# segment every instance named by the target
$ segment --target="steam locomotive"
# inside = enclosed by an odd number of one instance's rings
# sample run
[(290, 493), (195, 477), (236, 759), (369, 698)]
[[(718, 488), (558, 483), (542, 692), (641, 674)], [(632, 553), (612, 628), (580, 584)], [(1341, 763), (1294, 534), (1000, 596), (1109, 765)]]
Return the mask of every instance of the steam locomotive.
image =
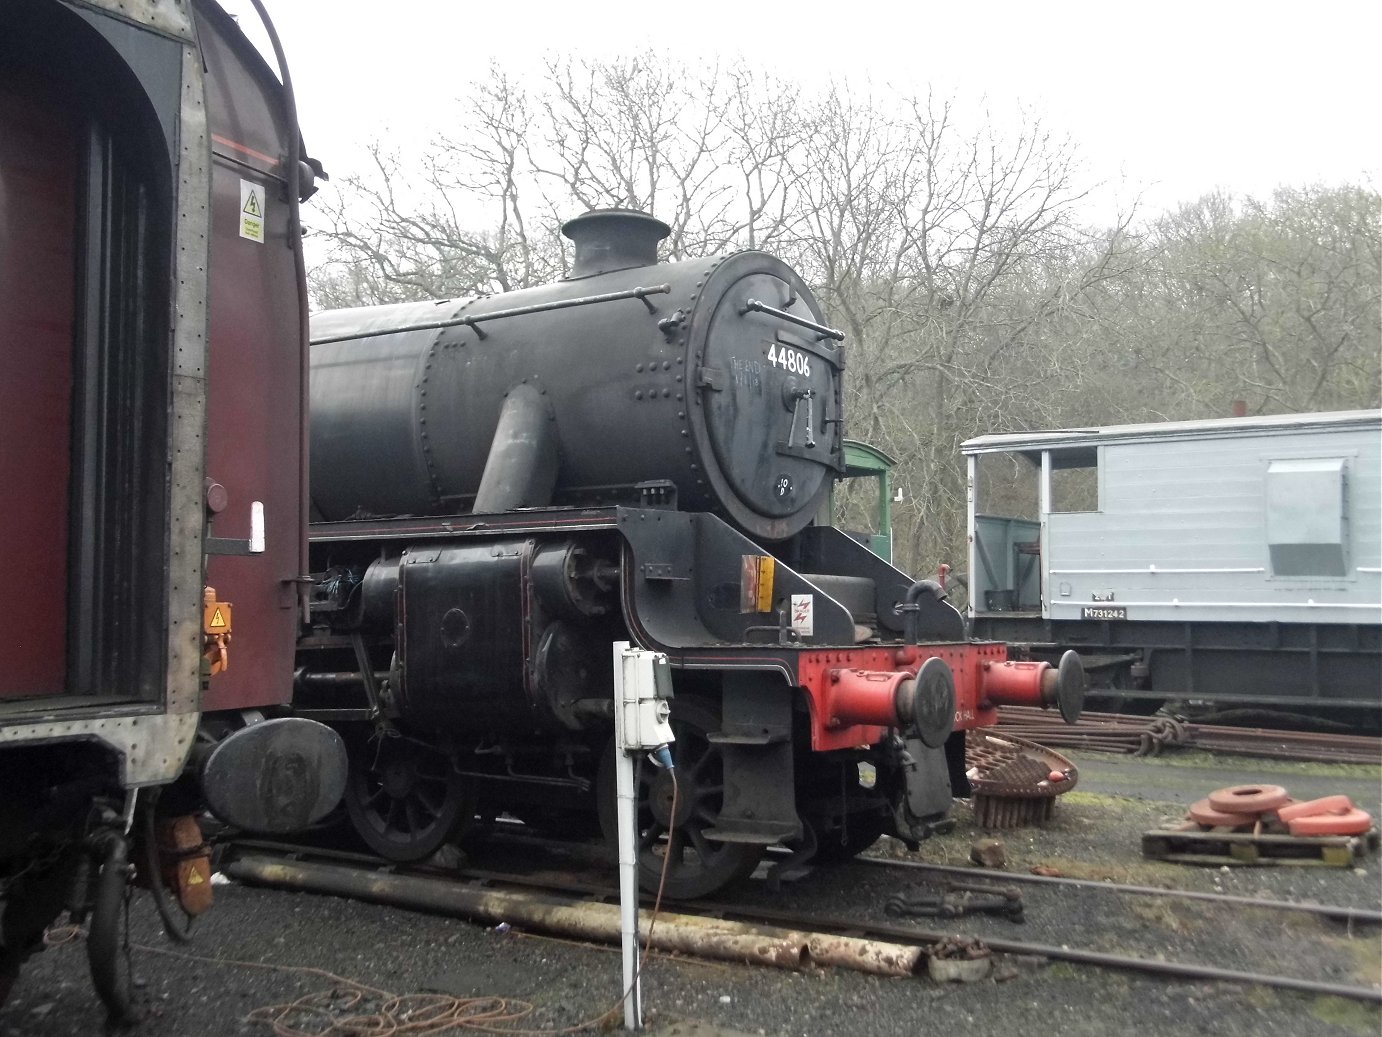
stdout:
[(6, 575), (0, 623), (0, 1001), (61, 912), (88, 924), (87, 952), (97, 990), (114, 1018), (127, 1014), (130, 997), (124, 918), (130, 874), (152, 889), (170, 932), (210, 905), (211, 873), (198, 817), (208, 800), (228, 822), (267, 831), (299, 828), (333, 807), (345, 778), (344, 746), (330, 728), (279, 713), (289, 698), (305, 559), (305, 461), (306, 305), (297, 207), (321, 170), (303, 158), (289, 94), (227, 14), (209, 0), (172, 4), (147, 0), (7, 0), (0, 40), (0, 567)]
[(956, 795), (966, 795), (964, 731), (994, 722), (1000, 703), (1044, 703), (1078, 716), (1085, 682), (1074, 653), (1057, 664), (1008, 661), (1003, 644), (967, 641), (963, 620), (934, 582), (914, 580), (823, 520), (831, 481), (843, 471), (843, 334), (827, 325), (809, 288), (790, 266), (760, 250), (664, 264), (656, 258), (668, 225), (640, 211), (594, 210), (563, 225), (575, 248), (571, 273), (558, 282), (502, 295), (323, 312), (311, 320), (311, 624), (299, 641), (293, 712), (334, 725), (351, 757), (344, 799), (354, 828), (375, 852), (399, 861), (425, 858), (476, 818), (504, 813), (553, 831), (610, 830), (612, 805), (612, 641), (666, 653), (675, 676), (671, 712), (680, 795), (666, 772), (645, 767), (639, 789), (640, 875), (650, 889), (666, 866), (669, 897), (702, 897), (747, 876), (770, 845), (790, 847), (793, 861), (844, 859), (888, 832), (914, 845), (940, 824)]
[(247, 831), (293, 831), (323, 816), (340, 796), (367, 843), (398, 861), (426, 856), (476, 817), (506, 812), (543, 828), (586, 830), (611, 803), (611, 641), (666, 651), (674, 668), (679, 798), (662, 772), (645, 774), (640, 808), (645, 876), (670, 861), (670, 893), (696, 897), (737, 880), (776, 842), (818, 858), (852, 854), (885, 831), (919, 841), (964, 788), (962, 731), (994, 720), (996, 703), (1044, 701), (1079, 710), (1079, 665), (1007, 662), (1002, 645), (966, 643), (961, 619), (930, 583), (913, 581), (816, 518), (842, 463), (841, 347), (799, 275), (759, 251), (692, 263), (656, 264), (663, 224), (637, 212), (594, 212), (567, 225), (577, 263), (563, 282), (505, 296), (320, 315), (311, 352), (311, 537), (307, 540), (305, 283), (298, 209), (323, 171), (303, 154), (286, 66), (276, 76), (214, 0), (8, 0), (0, 50), (0, 544), (7, 581), (0, 611), (0, 999), (60, 913), (87, 921), (92, 979), (114, 1018), (130, 1007), (123, 920), (130, 877), (151, 887), (170, 932), (207, 905), (210, 875), (200, 811)]

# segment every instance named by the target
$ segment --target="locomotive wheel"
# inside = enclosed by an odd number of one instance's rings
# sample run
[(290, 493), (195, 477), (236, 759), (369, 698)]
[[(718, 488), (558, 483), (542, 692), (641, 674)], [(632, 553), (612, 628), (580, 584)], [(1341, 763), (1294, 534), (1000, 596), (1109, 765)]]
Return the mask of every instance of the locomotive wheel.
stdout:
[(888, 817), (880, 812), (854, 814), (847, 818), (844, 829), (836, 827), (817, 833), (817, 848), (812, 858), (812, 862), (824, 864), (834, 864), (846, 862), (873, 845), (887, 831)]
[[(722, 727), (717, 706), (683, 696), (674, 700), (670, 722), (675, 738), (672, 750), (678, 782), (676, 813), (672, 816), (673, 784), (668, 772), (645, 762), (640, 770), (637, 805), (639, 883), (643, 889), (656, 894), (666, 861), (665, 895), (672, 899), (693, 899), (706, 896), (748, 877), (762, 857), (765, 846), (715, 841), (704, 834), (716, 826), (723, 799), (723, 760), (719, 749), (705, 735)], [(599, 780), (599, 815), (606, 839), (615, 846), (618, 840), (613, 742), (602, 762)]]
[(111, 837), (94, 884), (94, 902), (90, 917), (87, 944), (87, 955), (93, 986), (107, 1009), (109, 1022), (117, 1025), (129, 1021), (132, 984), (128, 952), (124, 939), (127, 910), (128, 856), (128, 842), (122, 834), (114, 833)]
[(353, 740), (349, 749), (349, 773), (344, 795), (345, 805), (353, 827), (371, 850), (391, 861), (408, 862), (426, 859), (473, 820), (475, 799), (445, 753), (412, 738), (385, 736)]

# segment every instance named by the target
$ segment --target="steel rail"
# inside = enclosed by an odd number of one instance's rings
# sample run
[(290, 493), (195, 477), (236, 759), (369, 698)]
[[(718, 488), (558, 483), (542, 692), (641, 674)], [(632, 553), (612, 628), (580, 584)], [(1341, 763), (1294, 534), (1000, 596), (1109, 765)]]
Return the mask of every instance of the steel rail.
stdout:
[(1085, 712), (1076, 725), (1067, 725), (1058, 717), (1050, 717), (1034, 707), (1006, 707), (1001, 715), (996, 732), (1027, 738), (1055, 746), (1154, 755), (1164, 748), (1202, 749), (1211, 752), (1267, 758), (1370, 765), (1382, 764), (1382, 739), (1369, 735), (1216, 725), (1171, 717)]
[[(320, 892), (435, 911), (446, 901), (445, 886), (458, 887), (457, 879), (469, 878), (494, 885), (507, 884), (554, 893), (607, 897), (615, 894), (611, 888), (585, 883), (560, 883), (550, 880), (522, 880), (510, 875), (457, 871), (454, 878), (401, 869), (381, 859), (372, 860), (376, 870), (356, 881), (342, 881), (342, 876), (320, 875), (318, 868), (295, 859), (289, 867), (277, 867), (272, 860), (239, 858), (225, 870), (231, 877), (265, 886)], [(1365, 987), (1187, 963), (1166, 961), (985, 935), (981, 942), (998, 952), (1183, 979), (1221, 981), (1325, 995), (1382, 1005), (1382, 987)], [(856, 917), (842, 918), (704, 901), (690, 901), (676, 905), (683, 914), (698, 912), (728, 921), (790, 926), (798, 935), (810, 928), (823, 937), (843, 934), (871, 941), (889, 940), (896, 943), (929, 946), (953, 939), (957, 935), (864, 920)], [(307, 854), (331, 857), (336, 851), (293, 847), (285, 856)], [(431, 885), (438, 886), (409, 901), (408, 895)], [(360, 854), (339, 854), (358, 862)], [(267, 844), (255, 843), (256, 850)]]
[(1341, 906), (1312, 904), (1226, 894), (1162, 888), (1065, 877), (991, 871), (985, 869), (880, 858), (858, 857), (851, 863), (869, 866), (898, 868), (992, 880), (997, 884), (1018, 883), (1042, 884), (1102, 890), (1111, 892), (1223, 903), (1243, 907), (1255, 907), (1307, 913), (1354, 923), (1382, 924), (1382, 912)]
[[(1382, 1004), (1382, 987), (1362, 987), (1186, 963), (1170, 962), (1061, 946), (984, 936), (979, 938), (992, 950), (1019, 955), (1040, 957), (1125, 971), (1136, 971), (1182, 979), (1203, 979), (1265, 986)], [(722, 908), (732, 917), (755, 918), (770, 922), (779, 917), (795, 917), (797, 921), (897, 940), (910, 938), (929, 944), (954, 939), (955, 934), (913, 930), (900, 926), (827, 916), (793, 916), (788, 912), (726, 905)], [(699, 903), (683, 903), (682, 908), (711, 906)]]
[[(1016, 883), (1084, 888), (1110, 892), (1222, 903), (1232, 906), (1262, 908), (1315, 915), (1349, 923), (1382, 925), (1382, 912), (1339, 905), (1314, 904), (1228, 894), (1163, 888), (1067, 877), (991, 871), (979, 868), (860, 856), (843, 866), (887, 867), (993, 881), (997, 885)], [(369, 866), (379, 865), (381, 859), (370, 854), (264, 840), (237, 840), (230, 844), (237, 848), (258, 850), (298, 857), (317, 857)], [(485, 881), (498, 880), (527, 884), (522, 877), (470, 867), (446, 873)], [(516, 838), (549, 844), (550, 840), (524, 832), (519, 822), (505, 822), (517, 830), (502, 833), (504, 838)], [(613, 892), (597, 885), (579, 886), (584, 893)], [(411, 870), (426, 874), (439, 874), (437, 870), (424, 866), (414, 866)]]

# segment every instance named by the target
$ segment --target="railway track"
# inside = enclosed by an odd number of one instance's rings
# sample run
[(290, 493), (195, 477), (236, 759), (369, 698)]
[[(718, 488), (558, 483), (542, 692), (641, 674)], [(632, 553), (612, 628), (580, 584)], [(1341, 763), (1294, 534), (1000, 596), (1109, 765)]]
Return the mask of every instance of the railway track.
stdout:
[(1192, 748), (1218, 753), (1315, 762), (1382, 765), (1382, 738), (1366, 735), (1282, 730), (1205, 724), (1164, 716), (1146, 716), (1085, 711), (1075, 725), (1066, 724), (1058, 714), (1034, 707), (1009, 706), (1005, 708), (996, 730), (1058, 748), (1077, 748), (1147, 756), (1178, 748)]
[(1097, 890), (1104, 893), (1137, 895), (1172, 900), (1201, 901), (1314, 915), (1348, 923), (1382, 925), (1382, 912), (1350, 907), (1286, 901), (1260, 897), (1247, 897), (1229, 894), (1170, 889), (1075, 878), (1006, 872), (985, 874), (973, 868), (880, 858), (860, 857), (853, 862), (854, 866), (879, 867), (944, 875), (988, 878), (995, 882), (1040, 885), (1073, 889)]
[[(521, 929), (546, 930), (593, 942), (619, 942), (617, 890), (611, 878), (592, 865), (579, 870), (514, 873), (464, 867), (457, 870), (399, 866), (368, 855), (331, 849), (254, 841), (233, 844), (221, 868), (229, 877), (245, 883), (329, 894), (465, 918), (491, 925), (507, 923)], [(816, 912), (789, 911), (742, 902), (695, 901), (664, 909), (650, 926), (654, 950), (793, 968), (815, 963), (900, 977), (924, 970), (929, 951), (956, 938), (955, 931)], [(982, 942), (993, 952), (1180, 979), (1251, 984), (1382, 1004), (1382, 988), (1361, 986), (1100, 951), (1094, 948), (985, 935)], [(1332, 906), (1011, 874), (992, 874), (918, 863), (863, 859), (857, 867), (964, 873), (968, 879), (993, 878), (996, 886), (1033, 880), (1080, 890), (1194, 901), (1211, 900), (1235, 906), (1307, 913), (1355, 925), (1382, 925), (1382, 913)], [(549, 842), (524, 835), (521, 841)]]

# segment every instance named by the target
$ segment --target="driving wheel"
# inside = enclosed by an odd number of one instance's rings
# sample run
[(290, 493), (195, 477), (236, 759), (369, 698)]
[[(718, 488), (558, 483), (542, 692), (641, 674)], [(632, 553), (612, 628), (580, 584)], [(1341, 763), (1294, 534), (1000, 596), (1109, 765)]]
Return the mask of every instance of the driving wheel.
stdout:
[(425, 859), (474, 820), (474, 797), (444, 751), (410, 737), (377, 734), (352, 741), (349, 750), (349, 771), (344, 797), (346, 809), (355, 830), (372, 850), (390, 861), (409, 862)]
[[(765, 846), (721, 841), (706, 834), (715, 828), (723, 801), (723, 759), (719, 747), (708, 740), (707, 733), (720, 731), (719, 709), (711, 703), (683, 696), (673, 700), (670, 722), (675, 738), (672, 750), (676, 774), (675, 796), (671, 773), (644, 761), (637, 790), (638, 868), (641, 888), (655, 893), (666, 865), (665, 896), (674, 899), (693, 899), (709, 895), (748, 877), (762, 857)], [(602, 828), (612, 845), (618, 838), (613, 743), (601, 766), (599, 810)]]

